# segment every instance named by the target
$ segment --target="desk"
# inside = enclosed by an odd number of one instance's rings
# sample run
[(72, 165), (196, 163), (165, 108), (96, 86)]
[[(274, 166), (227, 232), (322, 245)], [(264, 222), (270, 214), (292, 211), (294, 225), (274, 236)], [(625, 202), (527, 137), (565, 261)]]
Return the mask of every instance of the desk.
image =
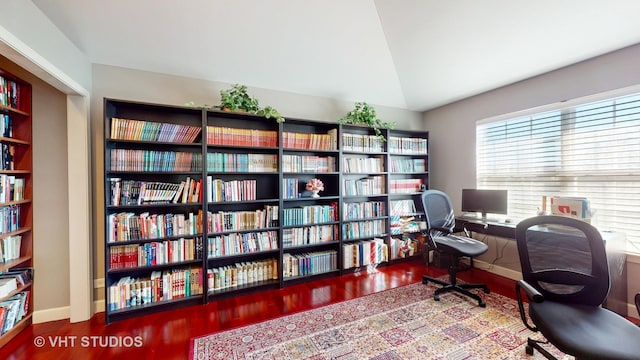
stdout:
[[(606, 246), (607, 255), (610, 279), (611, 284), (609, 294), (603, 306), (621, 315), (626, 316), (628, 307), (627, 300), (627, 275), (626, 264), (625, 243), (626, 239), (623, 233), (602, 231), (601, 234)], [(455, 231), (462, 231), (465, 227), (468, 231), (477, 233), (515, 240), (515, 230), (517, 223), (507, 223), (496, 221), (477, 219), (471, 219), (463, 217), (457, 217), (456, 222)]]

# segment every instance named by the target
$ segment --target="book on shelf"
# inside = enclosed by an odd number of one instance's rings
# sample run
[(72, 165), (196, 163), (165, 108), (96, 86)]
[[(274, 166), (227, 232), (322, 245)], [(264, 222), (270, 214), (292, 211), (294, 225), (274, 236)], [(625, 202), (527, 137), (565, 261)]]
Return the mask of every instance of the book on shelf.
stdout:
[(207, 212), (207, 228), (209, 232), (223, 232), (230, 231), (253, 230), (278, 226), (278, 206), (265, 204), (262, 209), (242, 211), (229, 211)]
[(298, 155), (284, 154), (282, 157), (282, 162), (283, 172), (297, 172), (318, 173), (335, 172), (336, 170), (335, 157), (329, 156), (305, 155)]
[(207, 153), (207, 170), (211, 172), (269, 172), (278, 173), (278, 154), (254, 154), (250, 153), (246, 154), (242, 153)]
[(11, 116), (7, 114), (0, 114), (0, 136), (9, 138), (13, 137), (13, 125)]
[(278, 235), (277, 231), (263, 231), (261, 232), (235, 233), (215, 235), (208, 238), (208, 245), (207, 252), (208, 258), (213, 258), (243, 254), (253, 253), (263, 251), (278, 250)]
[(108, 232), (107, 242), (111, 243), (113, 242), (139, 240), (154, 239), (166, 237), (195, 235), (201, 232), (201, 224), (199, 220), (199, 215), (192, 212), (185, 214), (175, 214), (171, 213), (163, 214), (152, 214), (145, 212), (138, 214), (131, 212), (121, 212), (107, 215), (107, 220)]
[(428, 142), (426, 138), (410, 137), (405, 137), (389, 136), (388, 141), (388, 145), (389, 153), (396, 154), (418, 154), (427, 155), (427, 144)]
[(337, 129), (332, 129), (323, 134), (290, 132), (283, 132), (282, 136), (283, 138), (283, 147), (290, 149), (321, 150), (337, 150)]
[(11, 205), (7, 206), (0, 206), (0, 234), (3, 234), (19, 230), (21, 207), (17, 205)]
[(384, 152), (384, 141), (376, 135), (356, 134), (344, 133), (342, 137), (342, 150), (344, 151), (373, 153), (380, 152)]
[(337, 240), (337, 235), (338, 225), (311, 225), (313, 226), (308, 226), (292, 228), (287, 228), (283, 229), (282, 240), (283, 247), (289, 247), (313, 244), (317, 244), (335, 241)]
[(278, 132), (273, 130), (248, 129), (213, 126), (207, 126), (207, 145), (214, 145), (240, 146), (249, 147), (278, 147)]
[(182, 238), (157, 242), (151, 242), (143, 244), (136, 244), (113, 246), (109, 248), (109, 270), (161, 265), (201, 259), (202, 259), (202, 238), (197, 237), (195, 238)]
[(16, 294), (5, 300), (0, 302), (0, 312), (2, 312), (2, 327), (1, 331), (3, 335), (9, 331), (23, 319), (28, 312), (28, 304), (30, 295), (30, 291), (24, 291)]
[(337, 262), (338, 252), (335, 250), (328, 250), (324, 251), (296, 254), (288, 253), (284, 253), (283, 258), (283, 277), (286, 278), (319, 274), (325, 273), (331, 271), (337, 270)]
[(195, 126), (166, 123), (161, 123), (141, 120), (114, 118), (111, 119), (111, 134), (110, 138), (113, 140), (126, 140), (139, 141), (160, 142), (183, 143), (193, 143), (201, 132), (201, 126)]
[(385, 202), (381, 201), (366, 201), (368, 202), (343, 203), (343, 218), (345, 221), (352, 220), (360, 220), (364, 219), (369, 218), (381, 217), (386, 215), (385, 208)]
[(408, 193), (408, 194), (420, 192), (422, 189), (424, 184), (423, 179), (390, 179), (390, 193), (395, 194)]
[(198, 267), (189, 267), (187, 268), (179, 268), (161, 271), (153, 271), (149, 276), (143, 277), (136, 277), (126, 276), (119, 279), (109, 286), (109, 296), (107, 306), (110, 311), (132, 308), (144, 305), (148, 305), (165, 301), (187, 298), (193, 296), (203, 294), (202, 268)]
[(13, 291), (17, 289), (18, 289), (18, 283), (16, 278), (14, 277), (8, 277), (6, 278), (0, 278), (0, 298), (6, 297), (8, 295)]
[(379, 219), (377, 220), (351, 221), (343, 223), (342, 228), (342, 234), (344, 240), (364, 238), (369, 237), (380, 236), (386, 233), (386, 219)]
[(263, 260), (246, 262), (241, 262), (221, 267), (207, 269), (208, 290), (211, 292), (240, 286), (244, 286), (278, 279), (278, 261), (275, 258)]
[(0, 105), (2, 105), (16, 109), (21, 108), (21, 104), (20, 87), (17, 82), (8, 79), (0, 75)]
[(384, 172), (384, 162), (382, 158), (378, 157), (361, 158), (357, 157), (344, 157), (343, 162), (343, 172), (348, 173), (365, 173), (380, 172)]
[(6, 262), (20, 258), (21, 249), (22, 237), (21, 235), (11, 235), (13, 236), (4, 237), (0, 243), (0, 259), (2, 262)]
[(226, 181), (222, 179), (214, 179), (210, 174), (207, 178), (207, 186), (208, 202), (219, 202), (242, 201), (257, 200), (257, 180), (253, 179), (235, 180), (230, 180)]
[(356, 242), (355, 243), (343, 244), (342, 248), (343, 262), (343, 269), (347, 269), (356, 267), (380, 264), (388, 261), (388, 247), (381, 238), (373, 238), (372, 240), (368, 240)]

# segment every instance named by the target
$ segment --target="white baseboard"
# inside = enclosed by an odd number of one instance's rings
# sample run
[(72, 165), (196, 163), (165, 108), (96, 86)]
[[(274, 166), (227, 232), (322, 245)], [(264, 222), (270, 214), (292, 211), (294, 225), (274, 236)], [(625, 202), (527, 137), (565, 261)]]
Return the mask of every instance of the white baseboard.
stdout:
[(53, 321), (68, 319), (70, 318), (70, 307), (68, 306), (63, 307), (34, 311), (33, 316), (33, 323), (35, 324)]
[(518, 271), (503, 267), (476, 259), (473, 260), (474, 267), (481, 269), (500, 276), (508, 278), (512, 280), (521, 280), (522, 278), (521, 273)]

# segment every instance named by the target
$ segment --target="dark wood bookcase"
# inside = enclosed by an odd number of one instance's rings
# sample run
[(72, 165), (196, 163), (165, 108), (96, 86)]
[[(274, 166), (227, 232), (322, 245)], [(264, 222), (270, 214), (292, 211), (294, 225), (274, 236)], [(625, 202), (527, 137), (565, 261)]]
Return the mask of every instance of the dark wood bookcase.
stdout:
[[(419, 192), (392, 194), (389, 183), (399, 179), (412, 179), (428, 186), (428, 154), (397, 154), (387, 151), (387, 136), (422, 138), (426, 147), (427, 132), (393, 131), (384, 129), (384, 141), (378, 139), (376, 150), (353, 147), (353, 141), (362, 141), (363, 136), (374, 137), (371, 128), (289, 118), (283, 124), (251, 114), (105, 99), (105, 293), (107, 322), (151, 312), (308, 281), (319, 277), (334, 276), (391, 261), (390, 199), (415, 199)], [(197, 250), (189, 260), (158, 265), (149, 262), (129, 264), (130, 254), (157, 242), (176, 240), (185, 237), (197, 239)], [(137, 235), (144, 232), (135, 228), (145, 214), (193, 214), (195, 232), (185, 235), (166, 235), (150, 238)], [(158, 201), (142, 202), (139, 196), (141, 184), (158, 182), (174, 188), (187, 179), (195, 180), (199, 186), (198, 199), (190, 202)], [(189, 280), (198, 284), (188, 296), (169, 299), (158, 295), (159, 284), (166, 288), (166, 279), (158, 278), (158, 274), (195, 269), (200, 270)], [(159, 140), (140, 137), (147, 130), (162, 126), (177, 125), (179, 133), (181, 127), (200, 127), (199, 135), (187, 142)], [(164, 159), (156, 155), (162, 152), (187, 152), (199, 160), (188, 170), (146, 168), (137, 162), (145, 164)], [(423, 171), (411, 170), (391, 172), (388, 165), (397, 158), (424, 160)], [(316, 195), (305, 186), (312, 179), (319, 179), (324, 187)], [(137, 256), (150, 260), (154, 255)], [(114, 197), (114, 192), (119, 194), (119, 204)], [(346, 210), (349, 205), (353, 210), (352, 215)]]
[(0, 295), (0, 319), (2, 319), (2, 328), (0, 338), (0, 347), (4, 345), (32, 323), (33, 305), (33, 191), (32, 134), (32, 96), (31, 85), (0, 68), (0, 142), (2, 149), (0, 171), (0, 245), (2, 250), (0, 258), (0, 278), (12, 277), (19, 273), (24, 274), (14, 290)]

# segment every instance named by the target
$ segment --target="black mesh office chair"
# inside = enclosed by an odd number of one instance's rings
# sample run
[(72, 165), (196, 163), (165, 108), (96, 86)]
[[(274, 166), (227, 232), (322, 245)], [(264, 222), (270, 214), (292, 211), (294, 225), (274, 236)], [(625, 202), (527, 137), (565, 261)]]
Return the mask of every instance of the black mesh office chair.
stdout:
[(481, 289), (486, 293), (490, 292), (485, 284), (458, 284), (456, 277), (460, 257), (474, 257), (486, 252), (488, 248), (487, 244), (468, 237), (454, 235), (453, 231), (455, 224), (455, 219), (450, 199), (445, 193), (435, 190), (428, 190), (422, 193), (422, 203), (426, 218), (428, 246), (437, 251), (441, 255), (450, 256), (449, 277), (449, 283), (423, 275), (423, 285), (432, 282), (443, 286), (434, 292), (434, 299), (438, 302), (440, 294), (452, 291), (458, 292), (478, 301), (479, 306), (485, 307), (485, 302), (480, 296), (469, 291), (469, 289)]
[[(529, 338), (526, 347), (526, 353), (532, 355), (535, 349), (549, 359), (556, 359), (543, 345), (549, 342), (559, 350), (580, 359), (640, 359), (640, 329), (625, 318), (601, 306), (609, 293), (610, 281), (604, 242), (599, 232), (588, 223), (572, 218), (556, 216), (539, 216), (520, 221), (516, 228), (516, 238), (523, 279), (516, 283), (516, 294), (522, 321), (531, 331), (539, 331), (548, 341), (539, 341)], [(522, 289), (526, 294), (529, 301), (528, 314), (533, 325), (528, 324), (522, 297)]]

